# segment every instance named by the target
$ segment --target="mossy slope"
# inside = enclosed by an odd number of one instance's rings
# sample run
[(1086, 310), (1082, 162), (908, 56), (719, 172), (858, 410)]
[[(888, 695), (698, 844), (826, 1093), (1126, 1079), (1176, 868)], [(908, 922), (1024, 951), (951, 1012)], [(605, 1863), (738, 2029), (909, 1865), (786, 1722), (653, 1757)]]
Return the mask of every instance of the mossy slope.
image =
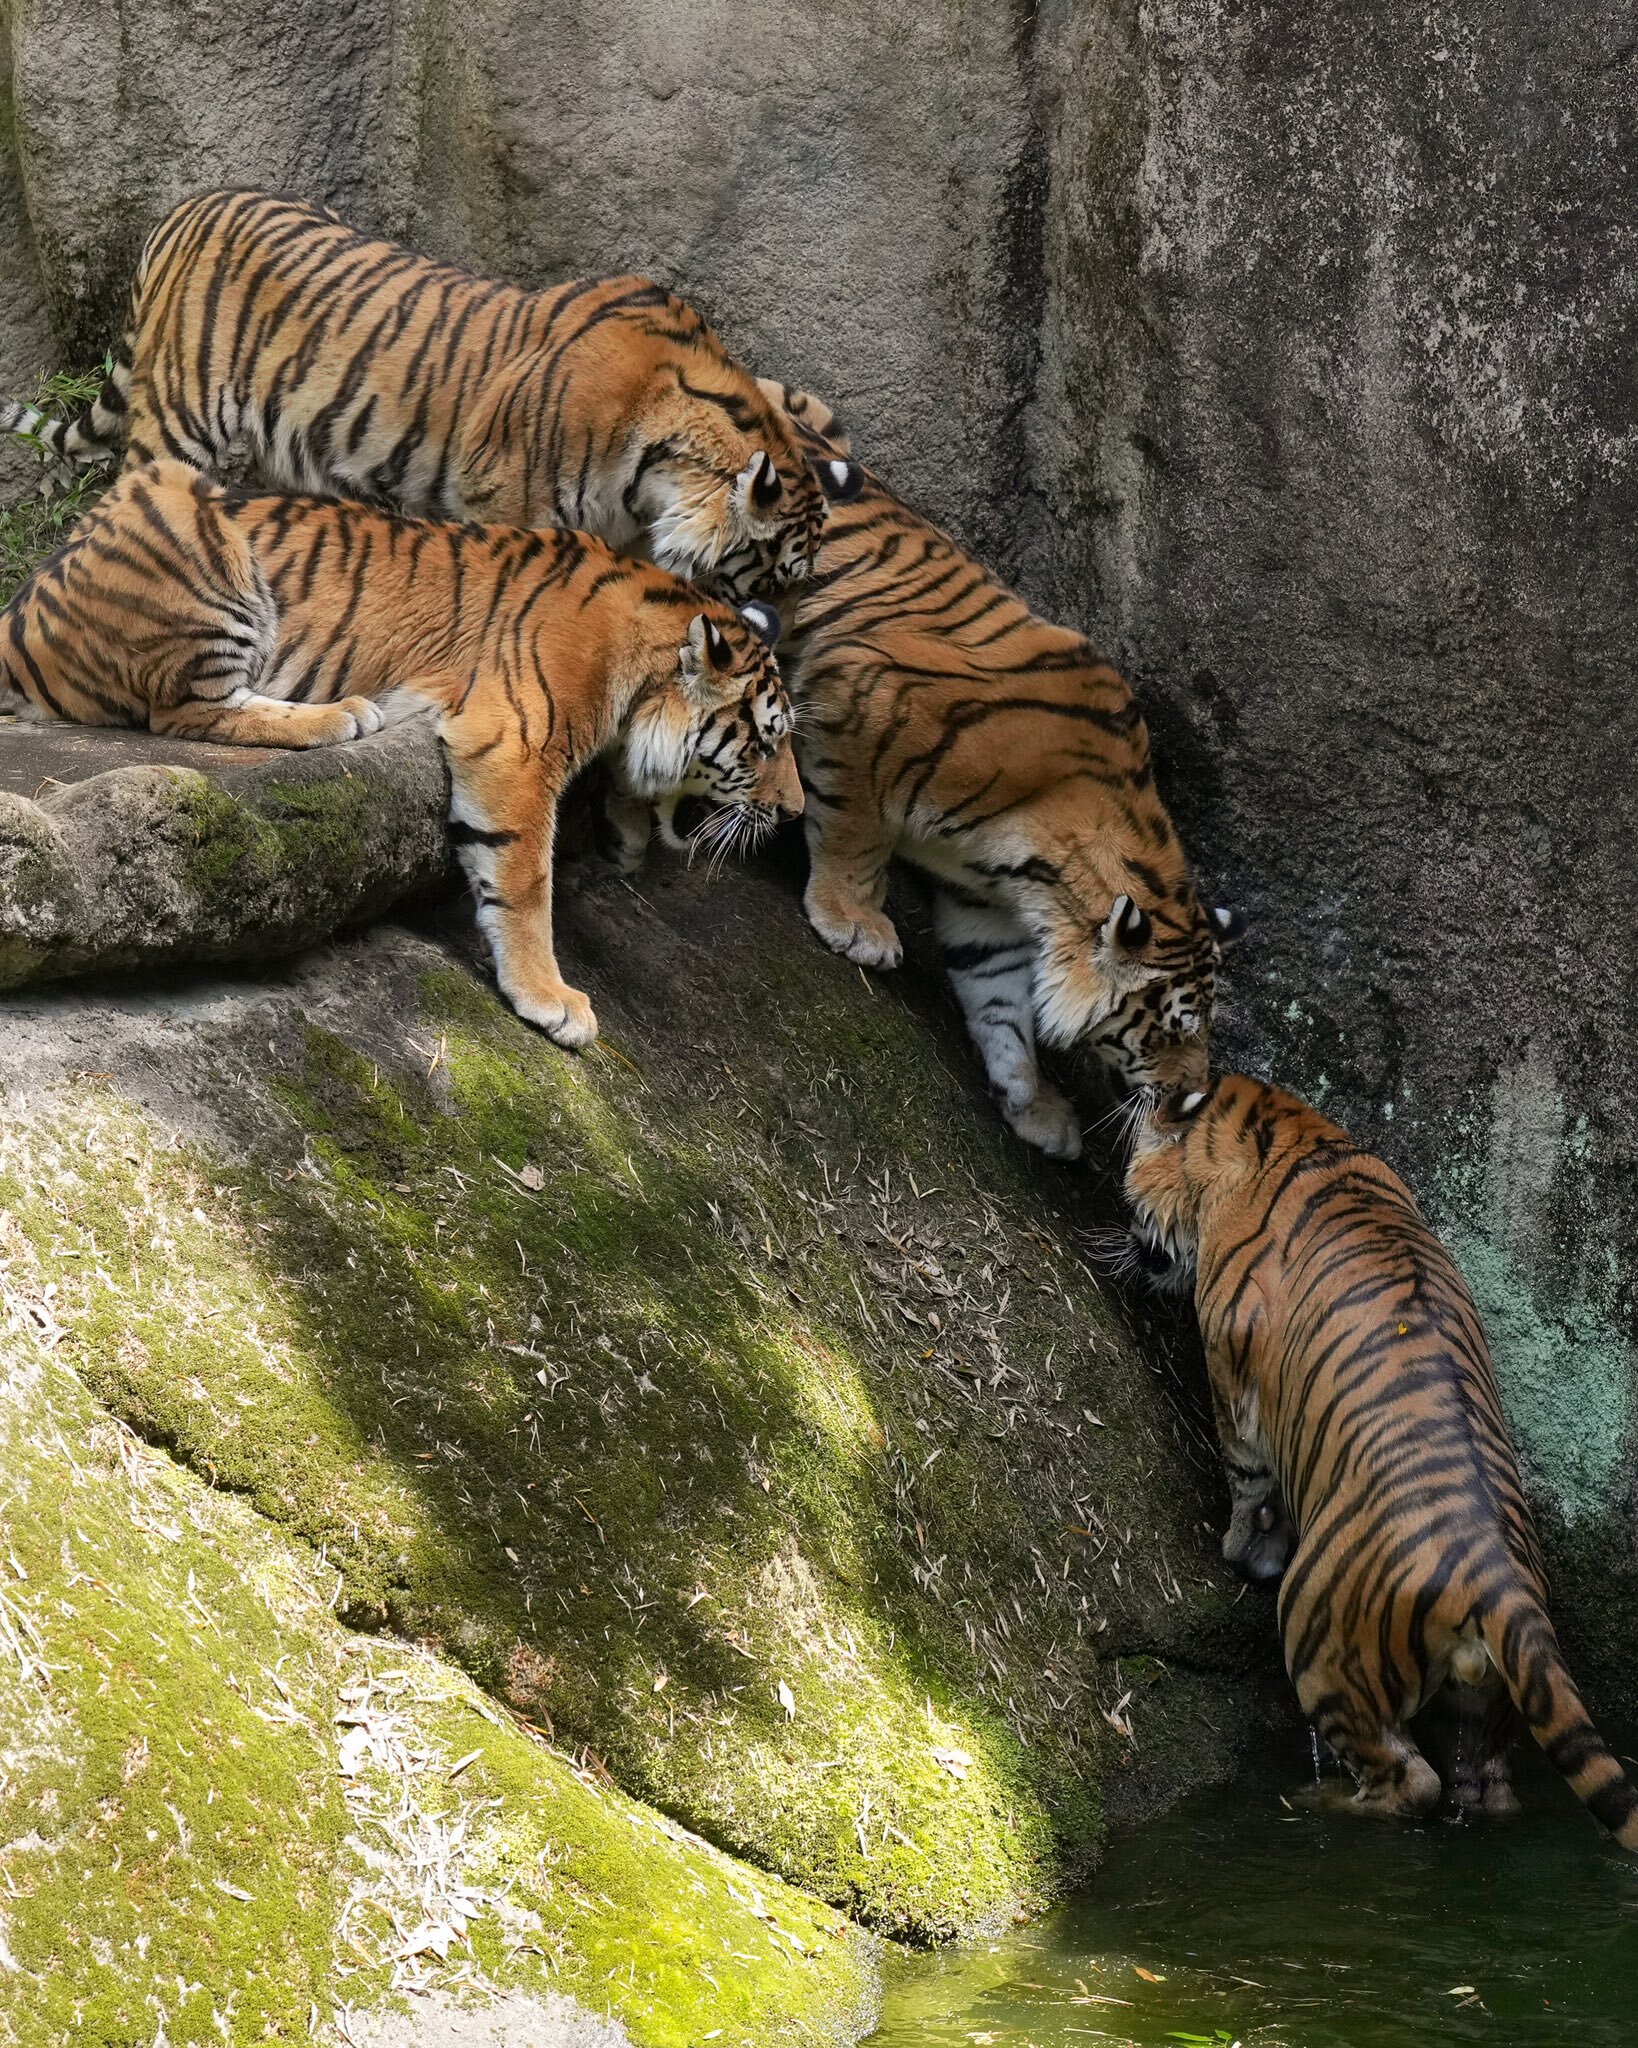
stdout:
[(771, 2039), (820, 2045), (854, 2038), (866, 2004), (867, 1959), (834, 1915), (693, 1839), (520, 1729), (459, 1674), (410, 1648), (349, 1635), (331, 1615), (335, 1573), (107, 1419), (67, 1367), (53, 1301), (26, 1271), (10, 1221), (0, 1248), (0, 1463), (7, 1492), (0, 1574), (0, 2040), (25, 2048), (74, 2039), (95, 2047), (331, 2038), (334, 2014), (375, 2004), (396, 1985), (551, 1987), (619, 2017), (642, 2048), (683, 2048), (706, 2036), (752, 2048)]
[(188, 1084), (230, 1143), (176, 1151), (117, 1099), (80, 1097), (82, 1125), (0, 1184), (57, 1295), (69, 1356), (119, 1415), (314, 1544), (340, 1573), (346, 1613), (435, 1641), (499, 1698), (597, 1757), (631, 1791), (879, 1927), (914, 1937), (972, 1927), (1042, 1898), (1096, 1851), (1108, 1770), (1191, 1775), (1222, 1761), (1145, 1742), (1197, 1697), (1173, 1664), (1234, 1665), (1246, 1646), (1190, 1506), (1170, 1416), (1051, 1203), (921, 1017), (792, 936), (774, 948), (757, 922), (790, 909), (766, 884), (758, 904), (692, 885), (654, 903), (602, 891), (578, 921), (610, 1039), (590, 1061), (567, 1061), (524, 1029), (465, 970), (399, 934), (330, 955), (324, 1001), (299, 994), (275, 1050), (229, 1031)]

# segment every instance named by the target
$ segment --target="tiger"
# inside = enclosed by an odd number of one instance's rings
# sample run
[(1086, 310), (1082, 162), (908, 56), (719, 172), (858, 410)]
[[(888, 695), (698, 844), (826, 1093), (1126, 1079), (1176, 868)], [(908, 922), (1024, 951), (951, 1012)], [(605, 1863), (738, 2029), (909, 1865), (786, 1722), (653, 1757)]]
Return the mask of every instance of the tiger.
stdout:
[(929, 881), (941, 956), (1005, 1121), (1021, 1139), (1060, 1159), (1078, 1157), (1083, 1136), (1072, 1105), (1041, 1073), (1036, 1046), (1088, 1045), (1114, 1079), (1132, 1087), (1200, 1083), (1208, 1072), (1210, 1023), (1222, 953), (1245, 929), (1238, 912), (1202, 909), (1183, 849), (1154, 785), (1146, 723), (1125, 681), (1078, 633), (1046, 622), (855, 460), (830, 408), (810, 394), (762, 380), (768, 401), (786, 414), (831, 503), (814, 574), (799, 591), (781, 658), (797, 711), (810, 867), (804, 902), (808, 920), (827, 945), (866, 968), (892, 969), (903, 957), (898, 931), (883, 910), (890, 863), (899, 858)]
[[(1286, 1664), (1304, 1712), (1354, 1776), (1356, 1805), (1383, 1815), (1427, 1814), (1447, 1791), (1457, 1807), (1513, 1810), (1508, 1753), (1515, 1711), (1569, 1786), (1624, 1848), (1638, 1853), (1638, 1793), (1593, 1725), (1563, 1659), (1549, 1614), (1544, 1570), (1480, 1317), (1461, 1275), (1395, 1172), (1295, 1095), (1241, 1075), (1221, 1075), (1203, 1087), (1154, 1097), (1138, 1120), (1124, 1184), (1147, 1250), (1191, 1280), (1234, 1506), (1224, 1554), (1260, 1577), (1280, 1576), (1278, 1614)], [(1413, 1716), (1443, 1775), (1408, 1732)]]
[(128, 467), (166, 455), (217, 473), (244, 443), (263, 482), (297, 491), (359, 497), (418, 515), (586, 530), (728, 600), (779, 596), (810, 573), (827, 503), (785, 420), (698, 312), (656, 282), (637, 275), (578, 281), (535, 292), (465, 272), (355, 230), (322, 205), (252, 190), (214, 190), (183, 201), (151, 233), (137, 265), (127, 328), (97, 398), (67, 422), (16, 401), (0, 402), (0, 428), (31, 437), (58, 464), (95, 464), (122, 450)]
[(347, 742), (430, 708), (450, 771), (450, 829), (506, 1001), (561, 1047), (583, 1048), (598, 1034), (590, 1000), (562, 980), (552, 942), (553, 841), (559, 799), (570, 778), (594, 757), (610, 756), (624, 786), (652, 800), (687, 791), (728, 807), (748, 836), (802, 810), (789, 707), (771, 647), (778, 619), (766, 602), (736, 609), (582, 533), (417, 520), (357, 503), (226, 488), (174, 459), (128, 469), (0, 614), (0, 704), (32, 715), (249, 746), (311, 748)]

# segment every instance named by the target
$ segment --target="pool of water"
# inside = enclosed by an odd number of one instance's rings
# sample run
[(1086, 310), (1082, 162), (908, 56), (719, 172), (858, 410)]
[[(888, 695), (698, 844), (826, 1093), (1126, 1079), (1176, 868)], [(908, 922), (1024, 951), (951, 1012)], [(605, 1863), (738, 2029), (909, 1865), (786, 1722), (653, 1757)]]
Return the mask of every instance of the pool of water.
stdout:
[(1096, 2042), (1135, 2048), (1230, 2048), (1432, 2048), (1480, 2042), (1491, 2048), (1638, 2048), (1638, 1861), (1612, 1847), (1536, 1755), (1520, 1755), (1516, 1781), (1526, 1809), (1519, 1817), (1404, 1825), (1370, 1820), (1336, 1806), (1345, 1788), (1331, 1776), (1317, 1789), (1307, 1754), (1291, 1753), (1114, 1844), (1093, 1888), (1048, 1917), (988, 1945), (893, 1961), (876, 2048), (1080, 2048)]

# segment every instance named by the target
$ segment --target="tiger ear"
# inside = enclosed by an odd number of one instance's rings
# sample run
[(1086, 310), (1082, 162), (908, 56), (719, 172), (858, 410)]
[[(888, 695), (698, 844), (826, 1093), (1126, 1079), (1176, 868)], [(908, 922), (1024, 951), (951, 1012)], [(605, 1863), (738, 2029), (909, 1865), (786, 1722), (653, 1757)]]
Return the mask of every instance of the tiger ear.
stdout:
[(708, 614), (698, 613), (691, 620), (686, 638), (679, 651), (679, 667), (685, 690), (697, 696), (710, 696), (713, 676), (731, 666), (732, 655), (724, 636)]
[(739, 605), (740, 616), (769, 648), (777, 647), (783, 631), (783, 620), (775, 607), (761, 600), (747, 600)]
[(1101, 943), (1109, 952), (1128, 958), (1137, 958), (1146, 948), (1152, 935), (1152, 924), (1147, 914), (1129, 895), (1121, 894), (1116, 898), (1111, 911), (1100, 932)]
[(782, 487), (777, 467), (766, 451), (758, 449), (735, 480), (734, 493), (736, 502), (742, 505), (749, 503), (762, 512), (770, 511), (779, 503)]
[(864, 473), (857, 463), (841, 457), (832, 457), (816, 461), (814, 467), (826, 499), (832, 503), (847, 503), (858, 497), (864, 486)]
[(1220, 947), (1226, 948), (1236, 944), (1246, 935), (1247, 921), (1242, 912), (1226, 906), (1217, 906), (1209, 914), (1209, 920), (1216, 940)]

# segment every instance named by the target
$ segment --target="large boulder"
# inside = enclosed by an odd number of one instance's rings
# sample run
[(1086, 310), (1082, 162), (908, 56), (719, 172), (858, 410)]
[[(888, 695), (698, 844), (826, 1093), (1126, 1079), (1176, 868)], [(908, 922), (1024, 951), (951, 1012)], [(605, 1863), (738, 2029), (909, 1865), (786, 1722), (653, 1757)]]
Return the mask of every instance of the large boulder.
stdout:
[(1041, 519), (1029, 536), (1031, 587), (1102, 631), (1133, 669), (1154, 725), (1165, 784), (1196, 855), (1248, 906), (1255, 925), (1225, 1022), (1229, 1054), (1308, 1093), (1403, 1172), (1449, 1238), (1479, 1298), (1542, 1525), (1571, 1656), (1608, 1713), (1632, 1701), (1638, 1585), (1638, 1352), (1638, 853), (1632, 827), (1638, 720), (1629, 653), (1638, 629), (1638, 156), (1631, 145), (1638, 62), (1629, 9), (1607, 1), (1440, 12), (1386, 0), (1341, 11), (1164, 0), (1141, 11), (1097, 9), (1063, 32), (1047, 101), (1051, 178), (1035, 441)]
[(404, 896), (437, 884), (449, 868), (446, 771), (429, 720), (414, 720), (351, 745), (295, 752), (170, 742), (149, 735), (0, 719), (0, 989), (91, 973), (278, 956), (381, 913)]

